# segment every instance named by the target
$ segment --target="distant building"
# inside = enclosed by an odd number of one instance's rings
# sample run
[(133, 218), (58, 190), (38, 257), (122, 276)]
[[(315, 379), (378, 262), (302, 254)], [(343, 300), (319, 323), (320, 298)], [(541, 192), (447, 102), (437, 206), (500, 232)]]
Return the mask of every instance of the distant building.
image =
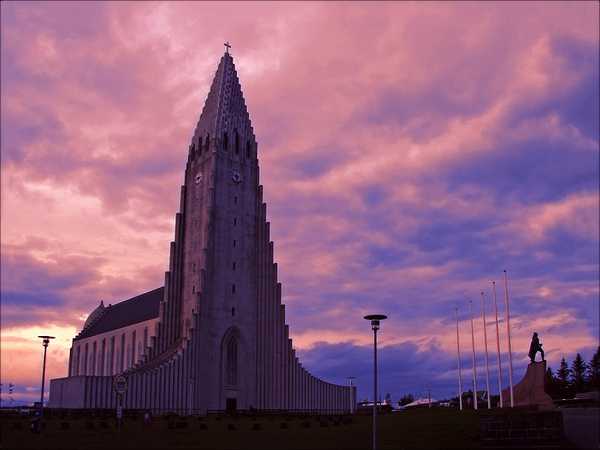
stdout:
[(170, 246), (170, 262), (164, 285), (114, 305), (100, 304), (89, 316), (79, 334), (74, 338), (69, 358), (68, 377), (51, 380), (49, 406), (72, 408), (114, 408), (118, 404), (113, 382), (116, 374), (125, 373), (129, 387), (123, 399), (123, 408), (148, 408), (156, 413), (171, 411), (201, 415), (209, 410), (240, 409), (350, 411), (355, 398), (356, 388), (328, 383), (310, 374), (299, 361), (289, 336), (277, 273), (262, 187), (259, 183), (258, 147), (232, 57), (227, 50), (221, 59), (189, 146), (180, 202), (180, 211), (175, 218), (175, 237)]
[[(469, 390), (468, 392), (462, 392), (462, 401), (463, 407), (467, 407), (472, 408), (473, 406), (473, 391)], [(477, 404), (479, 408), (483, 406), (487, 407), (487, 391), (477, 391)], [(453, 399), (451, 405), (454, 406), (459, 406), (458, 396), (457, 398)]]
[(421, 408), (426, 407), (426, 408), (431, 407), (436, 407), (439, 405), (439, 401), (437, 399), (433, 398), (422, 398), (422, 397), (418, 399), (409, 404), (405, 405), (403, 409)]
[[(394, 402), (388, 402), (384, 400), (377, 402), (377, 409), (381, 411), (388, 412), (397, 409), (394, 405)], [(372, 412), (373, 408), (373, 402), (363, 401), (358, 403), (356, 407), (357, 412), (361, 412), (370, 411)]]

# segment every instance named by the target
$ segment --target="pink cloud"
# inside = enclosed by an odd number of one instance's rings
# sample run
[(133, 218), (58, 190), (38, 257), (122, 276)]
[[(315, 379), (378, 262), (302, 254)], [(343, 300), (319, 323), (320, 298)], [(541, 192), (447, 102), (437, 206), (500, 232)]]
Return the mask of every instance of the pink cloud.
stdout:
[[(259, 145), (261, 174), (291, 332), (299, 349), (320, 349), (322, 354), (365, 345), (369, 335), (361, 316), (364, 311), (389, 311), (387, 346), (414, 356), (427, 349), (452, 349), (454, 329), (446, 322), (456, 302), (463, 306), (507, 266), (514, 275), (516, 343), (527, 345), (530, 316), (542, 316), (550, 345), (558, 346), (556, 357), (592, 346), (597, 335), (598, 153), (597, 117), (598, 5), (592, 2), (516, 3), (398, 2), (2, 2), (2, 241), (3, 311), (24, 327), (34, 324), (6, 295), (33, 300), (33, 287), (52, 296), (51, 306), (44, 307), (46, 324), (77, 327), (101, 299), (113, 303), (162, 284), (188, 145), (225, 41), (229, 41)], [(331, 319), (314, 324), (315, 313)], [(340, 347), (318, 346), (319, 338)]]

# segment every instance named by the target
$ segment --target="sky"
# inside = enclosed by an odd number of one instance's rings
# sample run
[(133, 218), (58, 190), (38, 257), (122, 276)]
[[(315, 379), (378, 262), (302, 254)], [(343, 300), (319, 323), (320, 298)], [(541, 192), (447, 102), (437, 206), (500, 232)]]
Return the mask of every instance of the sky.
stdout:
[[(260, 174), (291, 337), (303, 367), (321, 379), (346, 386), (353, 375), (359, 400), (373, 397), (373, 333), (365, 314), (387, 314), (378, 333), (378, 391), (380, 395), (448, 398), (459, 391), (455, 309), (458, 320), (463, 391), (473, 386), (470, 310), (472, 306), (478, 390), (486, 387), (483, 293), (492, 395), (498, 393), (498, 341), (504, 390), (510, 386), (506, 299), (508, 293), (514, 384), (524, 376), (532, 333), (538, 331), (549, 366), (556, 370), (563, 356), (570, 364), (578, 352), (588, 362), (599, 346), (599, 2), (104, 2), (25, 2), (1, 1), (1, 373), (3, 406), (9, 403), (8, 383), (14, 384), (13, 402), (29, 402), (40, 399), (43, 348), (37, 335), (53, 335), (47, 354), (45, 397), (52, 378), (66, 377), (71, 341), (100, 300), (112, 304), (163, 285), (189, 143), (219, 61), (229, 41), (259, 147)], [(499, 339), (496, 334), (493, 283), (496, 287)]]

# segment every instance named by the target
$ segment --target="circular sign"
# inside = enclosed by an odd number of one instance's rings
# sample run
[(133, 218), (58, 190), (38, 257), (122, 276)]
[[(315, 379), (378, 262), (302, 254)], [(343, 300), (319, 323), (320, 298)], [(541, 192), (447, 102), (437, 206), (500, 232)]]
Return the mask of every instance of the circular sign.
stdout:
[(125, 375), (121, 374), (115, 378), (114, 383), (114, 388), (117, 394), (121, 396), (126, 392), (127, 388), (127, 379)]

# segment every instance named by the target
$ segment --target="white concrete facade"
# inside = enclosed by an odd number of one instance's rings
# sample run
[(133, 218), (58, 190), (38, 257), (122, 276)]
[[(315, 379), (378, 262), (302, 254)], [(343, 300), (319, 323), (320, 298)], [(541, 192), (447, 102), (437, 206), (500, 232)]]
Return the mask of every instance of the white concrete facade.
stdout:
[(135, 364), (139, 364), (148, 350), (148, 344), (151, 338), (156, 336), (156, 331), (157, 318), (103, 333), (87, 338), (75, 341), (71, 350), (69, 370), (69, 376), (92, 375), (116, 375), (133, 368)]
[(50, 407), (115, 408), (117, 398), (112, 386), (114, 375), (122, 372), (128, 377), (129, 389), (122, 402), (125, 408), (152, 409), (157, 413), (171, 411), (199, 414), (212, 410), (233, 409), (351, 411), (355, 388), (327, 383), (311, 375), (298, 361), (289, 334), (277, 271), (259, 176), (257, 145), (231, 55), (224, 53), (190, 144), (180, 202), (180, 212), (176, 214), (174, 240), (171, 244), (169, 270), (165, 275), (164, 291), (151, 291), (163, 295), (155, 317), (111, 329), (108, 311), (94, 311), (94, 320), (74, 339), (69, 366), (69, 377), (51, 381)]

